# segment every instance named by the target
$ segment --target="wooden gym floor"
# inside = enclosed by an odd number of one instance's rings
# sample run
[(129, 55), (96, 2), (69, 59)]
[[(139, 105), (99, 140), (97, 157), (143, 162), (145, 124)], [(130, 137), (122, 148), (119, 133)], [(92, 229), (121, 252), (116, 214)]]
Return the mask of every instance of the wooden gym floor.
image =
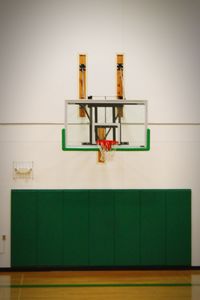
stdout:
[(146, 299), (161, 300), (174, 300), (185, 299), (200, 300), (200, 270), (188, 270), (168, 271), (164, 270), (162, 271), (60, 271), (38, 272), (0, 272), (0, 300), (22, 300), (47, 299), (88, 300), (122, 300), (137, 299), (142, 300)]

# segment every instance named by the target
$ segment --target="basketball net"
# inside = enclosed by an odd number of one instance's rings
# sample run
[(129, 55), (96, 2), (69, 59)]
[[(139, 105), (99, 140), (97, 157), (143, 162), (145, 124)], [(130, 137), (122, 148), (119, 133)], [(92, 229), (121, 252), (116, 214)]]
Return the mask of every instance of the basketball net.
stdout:
[(107, 159), (112, 157), (113, 150), (114, 150), (113, 146), (118, 144), (118, 142), (114, 140), (107, 140), (101, 139), (103, 140), (97, 140), (97, 145), (99, 145), (99, 162), (100, 162), (104, 163)]

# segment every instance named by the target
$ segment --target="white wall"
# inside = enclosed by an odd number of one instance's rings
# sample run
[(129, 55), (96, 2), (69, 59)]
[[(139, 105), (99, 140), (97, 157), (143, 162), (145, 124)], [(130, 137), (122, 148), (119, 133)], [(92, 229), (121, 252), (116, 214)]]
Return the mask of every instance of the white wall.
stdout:
[[(0, 255), (0, 267), (10, 267), (10, 190), (16, 188), (192, 188), (192, 264), (200, 266), (200, 243), (199, 239), (200, 223), (199, 213), (200, 209), (200, 119), (199, 115), (200, 109), (199, 91), (200, 81), (200, 0), (87, 0), (83, 1), (73, 0), (0, 0), (0, 234), (7, 235), (5, 253)], [(76, 98), (78, 94), (78, 53), (88, 54), (88, 94), (99, 95), (115, 95), (115, 55), (121, 52), (125, 54), (125, 83), (126, 97), (130, 99), (149, 99), (149, 119), (152, 136), (151, 152), (116, 152), (113, 160), (103, 166), (97, 163), (95, 152), (61, 152), (61, 130), (64, 119), (64, 99)], [(12, 161), (34, 161), (34, 179), (30, 181), (12, 179)]]

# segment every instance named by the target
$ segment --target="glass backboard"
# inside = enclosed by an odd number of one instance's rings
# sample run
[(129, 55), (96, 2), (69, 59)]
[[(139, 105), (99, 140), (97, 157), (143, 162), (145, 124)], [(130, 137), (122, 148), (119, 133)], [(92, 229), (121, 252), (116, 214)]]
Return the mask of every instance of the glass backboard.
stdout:
[[(149, 137), (150, 132), (148, 128), (147, 115), (147, 100), (120, 100), (116, 99), (112, 100), (106, 100), (80, 99), (78, 100), (65, 100), (65, 129), (63, 129), (62, 142), (63, 150), (98, 150), (97, 142), (99, 139), (114, 140), (118, 143), (112, 147), (118, 150), (149, 150)], [(81, 118), (79, 112), (80, 108), (85, 110), (85, 116)]]

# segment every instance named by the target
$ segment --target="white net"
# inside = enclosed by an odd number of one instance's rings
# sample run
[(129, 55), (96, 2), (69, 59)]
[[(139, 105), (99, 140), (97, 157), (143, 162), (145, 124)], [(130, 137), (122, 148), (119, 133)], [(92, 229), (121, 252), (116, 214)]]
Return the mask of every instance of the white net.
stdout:
[(115, 152), (116, 148), (113, 147), (113, 146), (118, 144), (118, 142), (114, 140), (99, 140), (98, 139), (97, 144), (99, 147), (99, 162), (104, 162), (108, 160), (112, 160)]

